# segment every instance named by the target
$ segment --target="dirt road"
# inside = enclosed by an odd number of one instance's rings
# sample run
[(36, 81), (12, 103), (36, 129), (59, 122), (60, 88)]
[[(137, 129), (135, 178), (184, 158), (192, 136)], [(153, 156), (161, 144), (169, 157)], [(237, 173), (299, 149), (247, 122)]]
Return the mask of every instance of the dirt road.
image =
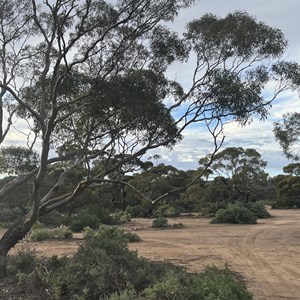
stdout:
[(300, 300), (300, 210), (272, 210), (271, 212), (274, 218), (259, 221), (259, 225), (215, 225), (209, 224), (207, 219), (194, 219), (188, 218), (170, 219), (170, 224), (182, 222), (186, 229), (169, 230), (142, 230), (150, 224), (148, 220), (137, 220), (135, 225), (143, 229), (137, 232), (145, 242), (131, 245), (131, 249), (136, 249), (140, 255), (156, 260), (166, 260), (185, 267), (192, 271), (198, 271), (207, 265), (212, 264), (222, 267), (226, 264), (232, 269), (243, 274), (250, 289), (254, 295), (255, 300), (280, 300), (284, 299), (295, 300)]
[[(135, 231), (144, 239), (142, 243), (131, 244), (130, 248), (137, 251), (141, 255), (154, 260), (168, 261), (185, 267), (192, 271), (198, 271), (211, 264), (223, 267), (227, 264), (229, 268), (242, 274), (254, 296), (254, 300), (280, 300), (284, 299), (295, 300), (300, 300), (300, 210), (271, 210), (273, 218), (259, 221), (258, 225), (225, 225), (209, 224), (209, 220), (201, 218), (182, 217), (178, 219), (169, 219), (169, 223), (183, 223), (184, 229), (155, 230), (150, 228), (152, 220), (134, 219), (130, 225), (123, 226), (129, 231), (135, 227), (141, 230)], [(69, 241), (45, 241), (34, 245), (46, 255), (61, 254), (71, 254), (76, 250), (79, 240)]]

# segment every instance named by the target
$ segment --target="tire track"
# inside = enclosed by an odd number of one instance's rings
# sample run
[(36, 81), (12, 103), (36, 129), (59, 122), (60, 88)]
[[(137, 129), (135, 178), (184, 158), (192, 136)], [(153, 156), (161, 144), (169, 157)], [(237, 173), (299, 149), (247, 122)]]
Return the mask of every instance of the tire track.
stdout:
[(253, 274), (255, 281), (253, 289), (257, 289), (255, 293), (257, 295), (258, 286), (260, 287), (262, 295), (258, 295), (256, 299), (267, 300), (287, 299), (296, 300), (300, 300), (300, 290), (293, 284), (298, 281), (300, 277), (300, 271), (292, 270), (286, 266), (282, 266), (281, 262), (275, 263), (271, 253), (268, 253), (268, 249), (262, 249), (256, 245), (256, 241), (261, 241), (269, 236), (277, 236), (279, 233), (277, 228), (271, 228), (263, 230), (261, 229), (248, 231), (243, 238), (233, 238), (230, 242), (233, 248), (232, 250), (238, 260), (244, 264), (248, 270), (248, 274)]

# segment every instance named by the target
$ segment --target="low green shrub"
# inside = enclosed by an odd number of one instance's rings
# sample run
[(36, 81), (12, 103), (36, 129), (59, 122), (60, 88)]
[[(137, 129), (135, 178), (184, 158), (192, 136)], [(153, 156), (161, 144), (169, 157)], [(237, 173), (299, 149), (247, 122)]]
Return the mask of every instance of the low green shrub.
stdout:
[[(239, 281), (234, 274), (227, 270), (220, 270), (215, 267), (208, 268), (204, 272), (197, 274), (190, 274), (183, 269), (166, 263), (150, 262), (145, 259), (138, 257), (137, 253), (129, 250), (127, 244), (128, 240), (125, 232), (114, 227), (102, 226), (97, 230), (93, 230), (92, 234), (84, 242), (73, 257), (60, 259), (56, 257), (39, 259), (37, 263), (33, 262), (33, 271), (27, 275), (22, 271), (31, 271), (20, 264), (19, 279), (18, 286), (23, 288), (27, 299), (49, 299), (50, 294), (52, 300), (72, 299), (83, 300), (97, 300), (101, 299), (112, 300), (181, 300), (185, 299), (222, 300), (234, 299), (239, 300), (251, 300), (251, 296), (247, 291), (244, 283)], [(32, 262), (31, 257), (28, 261), (30, 266)], [(27, 258), (21, 260), (26, 262)], [(9, 262), (14, 263), (14, 259)]]
[(8, 227), (12, 224), (22, 215), (21, 212), (17, 211), (4, 207), (0, 209), (0, 222), (1, 226), (6, 227)]
[(85, 227), (89, 227), (95, 229), (99, 227), (100, 223), (100, 222), (99, 218), (95, 215), (84, 213), (77, 216), (71, 221), (70, 228), (73, 232), (78, 232), (82, 231)]
[(129, 243), (141, 242), (140, 241), (142, 240), (140, 236), (138, 234), (130, 232), (124, 232), (124, 234)]
[(34, 271), (36, 264), (37, 251), (26, 243), (25, 242), (17, 252), (15, 255), (8, 255), (7, 260), (8, 272), (11, 273), (23, 273), (28, 274)]
[(270, 218), (271, 216), (271, 214), (266, 210), (265, 206), (259, 203), (254, 203), (249, 202), (251, 203), (246, 203), (245, 206), (247, 208), (259, 219)]
[(253, 299), (251, 294), (247, 290), (245, 283), (240, 280), (236, 277), (234, 273), (227, 269), (223, 270), (218, 269), (218, 268), (214, 266), (212, 267), (207, 267), (203, 272), (193, 275), (192, 281), (190, 287), (189, 299), (222, 300), (249, 300)]
[(211, 223), (221, 223), (242, 224), (256, 224), (257, 220), (257, 218), (249, 209), (245, 207), (241, 204), (236, 203), (236, 204), (229, 205), (226, 209), (222, 209), (217, 212), (215, 216), (211, 221)]
[(51, 231), (53, 231), (53, 237), (61, 239), (66, 239), (71, 238), (73, 237), (73, 233), (72, 232), (68, 227), (64, 225), (60, 225), (59, 227), (55, 228)]
[(184, 226), (182, 223), (174, 223), (173, 226), (173, 228), (177, 229), (181, 229), (185, 227)]
[[(119, 225), (124, 224), (131, 221), (130, 216), (127, 212), (120, 211), (110, 215), (111, 216), (113, 220), (113, 224), (110, 225)], [(104, 221), (103, 223), (105, 224)], [(106, 224), (109, 225), (111, 224)]]
[(53, 233), (49, 229), (45, 228), (38, 228), (34, 230), (30, 233), (30, 239), (35, 242), (41, 241), (46, 239), (51, 238), (53, 237)]
[(295, 209), (300, 208), (300, 197), (296, 198), (297, 197), (278, 197), (271, 205), (272, 209)]
[(187, 274), (178, 272), (170, 271), (163, 279), (157, 282), (144, 290), (143, 295), (144, 299), (151, 300), (156, 300), (175, 299), (173, 300), (180, 299), (189, 299), (188, 291), (189, 279)]
[(162, 205), (157, 207), (155, 211), (153, 213), (153, 217), (157, 218), (158, 217), (178, 217), (180, 214), (180, 210), (176, 208), (173, 206), (166, 204), (167, 205)]
[(115, 228), (117, 227), (111, 227), (106, 225), (102, 225), (98, 228), (100, 229), (95, 230), (89, 227), (85, 227), (83, 233), (84, 238), (87, 239), (95, 238), (96, 237), (104, 231), (115, 239), (118, 238), (125, 239), (126, 242), (130, 243), (137, 242), (141, 241), (141, 239), (136, 233), (128, 232), (125, 231), (121, 229)]
[(168, 219), (165, 217), (159, 217), (155, 219), (154, 219), (152, 223), (152, 228), (167, 228), (168, 226)]
[(53, 227), (59, 227), (62, 223), (63, 225), (64, 219), (64, 215), (59, 212), (60, 211), (54, 210), (49, 213), (39, 218), (39, 221), (45, 225)]
[(53, 229), (47, 228), (45, 228), (43, 224), (38, 222), (32, 227), (32, 230), (30, 234), (30, 238), (31, 240), (36, 242), (44, 240), (50, 238), (54, 238), (63, 239), (72, 238), (73, 234), (71, 230), (66, 226), (62, 225), (59, 227)]

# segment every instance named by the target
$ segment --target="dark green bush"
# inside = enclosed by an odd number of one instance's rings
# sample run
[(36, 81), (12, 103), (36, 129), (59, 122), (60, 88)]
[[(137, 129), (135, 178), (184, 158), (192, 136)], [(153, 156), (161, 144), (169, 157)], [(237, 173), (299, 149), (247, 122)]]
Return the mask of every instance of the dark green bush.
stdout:
[(140, 242), (141, 240), (140, 236), (135, 233), (129, 232), (124, 232), (124, 234), (129, 243)]
[(66, 239), (74, 237), (72, 232), (67, 226), (63, 225), (62, 225), (56, 228), (52, 229), (53, 235), (53, 237), (61, 239)]
[(153, 213), (153, 217), (176, 217), (180, 215), (180, 210), (176, 208), (173, 206), (166, 204), (167, 205), (162, 205), (157, 207), (155, 211)]
[(251, 300), (252, 298), (251, 294), (248, 292), (246, 287), (244, 283), (236, 278), (235, 274), (228, 270), (221, 270), (215, 267), (207, 267), (204, 271), (200, 273), (193, 276), (192, 281), (190, 287), (189, 299), (221, 300)]
[(16, 209), (14, 211), (8, 208), (3, 207), (3, 208), (0, 209), (0, 222), (1, 226), (6, 227), (8, 227), (14, 223), (22, 214), (21, 212)]
[[(176, 300), (190, 299), (217, 300), (248, 300), (252, 298), (247, 291), (245, 285), (241, 282), (228, 270), (223, 271), (214, 267), (210, 268), (199, 274), (189, 274), (184, 269), (168, 264), (151, 262), (138, 257), (137, 253), (128, 250), (126, 233), (119, 229), (103, 226), (98, 230), (93, 232), (80, 247), (75, 257), (58, 259), (57, 257), (40, 259), (37, 264), (31, 257), (23, 259), (17, 265), (23, 271), (31, 274), (19, 273), (18, 287), (22, 287), (26, 294), (26, 299), (47, 299), (58, 300), (76, 299), (81, 300), (97, 300), (101, 299), (112, 300), (165, 300), (169, 299)], [(14, 264), (14, 259), (9, 262)], [(26, 269), (28, 265), (33, 267)]]
[(82, 231), (85, 227), (89, 227), (95, 229), (99, 227), (100, 223), (100, 222), (99, 218), (95, 215), (85, 213), (79, 215), (71, 221), (70, 228), (72, 231), (77, 232), (78, 232)]
[(64, 216), (59, 211), (55, 210), (54, 210), (49, 213), (39, 218), (39, 221), (44, 224), (48, 226), (59, 227), (62, 223), (63, 225), (64, 220)]
[(49, 229), (45, 228), (39, 228), (32, 230), (30, 234), (30, 239), (35, 242), (42, 241), (47, 239), (53, 237), (53, 235), (51, 231)]
[(184, 226), (182, 223), (174, 223), (173, 226), (173, 228), (177, 229), (181, 229), (185, 227)]
[(237, 203), (238, 204), (233, 204), (228, 206), (226, 209), (222, 209), (217, 212), (215, 216), (212, 220), (211, 223), (221, 223), (242, 224), (255, 224), (257, 221), (257, 217), (247, 208), (242, 205)]
[[(176, 272), (170, 271), (163, 279), (157, 282), (151, 286), (145, 289), (143, 293), (144, 299), (151, 300), (158, 300), (173, 299), (171, 300), (189, 299), (189, 284), (190, 280), (186, 273)], [(201, 299), (200, 297), (196, 299)]]
[(44, 224), (37, 222), (32, 228), (30, 235), (31, 240), (36, 242), (44, 240), (50, 238), (54, 238), (63, 239), (72, 238), (73, 234), (71, 230), (66, 226), (62, 225), (60, 227), (54, 228), (48, 228), (44, 227)]
[(164, 217), (159, 217), (155, 219), (154, 219), (152, 223), (152, 227), (155, 228), (164, 228), (168, 227), (168, 219)]
[(36, 264), (37, 251), (29, 246), (27, 243), (24, 243), (14, 256), (10, 255), (8, 256), (7, 261), (8, 269), (9, 273), (16, 273), (18, 272), (28, 274), (34, 271)]
[(251, 203), (246, 203), (245, 206), (247, 208), (259, 219), (270, 218), (271, 216), (271, 215), (266, 209), (264, 205), (257, 203), (249, 202)]
[(295, 209), (300, 208), (300, 196), (299, 198), (293, 197), (287, 198), (289, 197), (279, 197), (271, 204), (272, 209)]
[(126, 213), (130, 215), (130, 217), (134, 218), (143, 217), (147, 218), (148, 217), (152, 217), (152, 209), (150, 205), (149, 206), (140, 204), (138, 205), (132, 206), (128, 206), (126, 209)]

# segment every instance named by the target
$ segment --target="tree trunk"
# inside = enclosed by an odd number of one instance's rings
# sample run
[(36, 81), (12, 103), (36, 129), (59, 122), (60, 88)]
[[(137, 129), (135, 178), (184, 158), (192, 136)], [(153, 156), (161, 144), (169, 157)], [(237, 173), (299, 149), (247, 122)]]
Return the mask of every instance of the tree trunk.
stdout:
[(1, 279), (5, 278), (8, 274), (7, 272), (6, 259), (6, 255), (8, 254), (3, 254), (0, 250), (0, 279)]
[(7, 230), (3, 236), (0, 241), (0, 279), (4, 278), (8, 275), (7, 270), (6, 261), (6, 257), (8, 253), (19, 241), (23, 239), (30, 230), (32, 226), (36, 220), (36, 218), (29, 217), (22, 222), (19, 221)]

